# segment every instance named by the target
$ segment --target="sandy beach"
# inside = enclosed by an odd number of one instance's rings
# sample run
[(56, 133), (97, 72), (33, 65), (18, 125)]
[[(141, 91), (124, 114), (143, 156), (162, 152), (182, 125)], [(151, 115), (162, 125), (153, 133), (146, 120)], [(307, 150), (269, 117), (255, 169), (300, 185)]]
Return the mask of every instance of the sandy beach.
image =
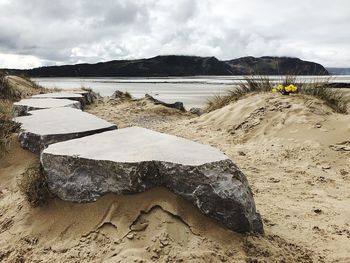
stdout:
[(182, 137), (219, 148), (237, 164), (247, 177), (251, 186), (257, 207), (263, 218), (265, 234), (238, 234), (226, 229), (219, 223), (203, 215), (193, 205), (163, 188), (156, 188), (141, 194), (118, 196), (110, 193), (91, 204), (76, 204), (53, 199), (45, 207), (31, 208), (18, 190), (17, 181), (23, 171), (31, 164), (38, 161), (38, 156), (20, 148), (15, 136), (9, 153), (0, 163), (0, 262), (44, 262), (49, 260), (63, 262), (179, 262), (346, 262), (350, 260), (350, 210), (349, 203), (350, 169), (350, 115), (338, 114), (318, 99), (301, 95), (285, 96), (269, 93), (249, 94), (236, 102), (201, 116), (156, 105), (147, 99), (130, 100), (107, 97), (98, 99), (94, 104), (88, 106), (87, 111), (115, 124), (120, 128), (138, 126)]
[(343, 0), (295, 1), (140, 0), (99, 1), (69, 0), (51, 1), (0, 0), (0, 263), (238, 263), (350, 263), (350, 33), (350, 1)]

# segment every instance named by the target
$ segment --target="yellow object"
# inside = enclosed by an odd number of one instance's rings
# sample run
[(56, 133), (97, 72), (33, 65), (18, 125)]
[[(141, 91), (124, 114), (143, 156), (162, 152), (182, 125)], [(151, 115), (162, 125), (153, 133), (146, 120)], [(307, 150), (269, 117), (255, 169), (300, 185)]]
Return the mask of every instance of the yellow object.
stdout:
[(297, 91), (297, 87), (295, 85), (291, 84), (285, 88), (286, 92), (292, 92), (293, 93)]
[(288, 93), (293, 93), (297, 92), (298, 89), (296, 85), (291, 84), (285, 87), (281, 84), (279, 84), (278, 83), (277, 88), (273, 88), (272, 91), (272, 92), (276, 92), (277, 90), (282, 92), (284, 91)]

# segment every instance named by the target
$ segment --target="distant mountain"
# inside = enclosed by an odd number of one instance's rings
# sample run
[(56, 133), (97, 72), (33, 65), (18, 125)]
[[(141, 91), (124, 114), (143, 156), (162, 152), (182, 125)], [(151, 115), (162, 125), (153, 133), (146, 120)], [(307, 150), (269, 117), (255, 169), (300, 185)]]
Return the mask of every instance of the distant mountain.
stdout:
[(329, 75), (328, 71), (321, 65), (313, 62), (305, 61), (297, 58), (283, 57), (272, 57), (266, 56), (258, 58), (252, 57), (244, 57), (227, 61), (226, 61), (231, 67), (234, 72), (239, 72), (240, 75), (254, 74), (271, 75), (286, 75), (290, 74), (297, 75)]
[(332, 75), (350, 75), (350, 68), (338, 68), (330, 67), (326, 69), (328, 70), (328, 72)]
[(206, 57), (186, 56), (171, 55), (167, 56), (159, 56), (147, 59), (129, 60), (117, 60), (92, 64), (83, 64), (43, 67), (26, 70), (13, 70), (15, 69), (5, 70), (11, 73), (24, 74), (30, 77), (155, 77), (178, 76), (213, 75), (241, 75), (258, 74), (281, 75), (289, 74), (310, 75), (328, 75), (327, 71), (322, 65), (311, 62), (303, 61), (297, 58), (279, 57), (260, 57), (262, 58), (247, 57), (226, 61), (221, 61), (214, 57)]

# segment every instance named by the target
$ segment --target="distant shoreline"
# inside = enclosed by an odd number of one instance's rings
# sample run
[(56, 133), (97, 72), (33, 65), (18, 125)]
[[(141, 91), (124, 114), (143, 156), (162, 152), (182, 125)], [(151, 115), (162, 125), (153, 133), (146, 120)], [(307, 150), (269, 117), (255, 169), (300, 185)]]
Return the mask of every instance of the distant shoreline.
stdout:
[(291, 57), (274, 57), (266, 56), (257, 58), (251, 56), (228, 60), (223, 61), (213, 57), (182, 56), (176, 55), (169, 55), (165, 56), (157, 56), (152, 58), (132, 60), (115, 60), (91, 64), (85, 63), (72, 65), (52, 66), (40, 67), (26, 70), (12, 69), (2, 69), (11, 74), (24, 74), (30, 77), (166, 77), (170, 76), (179, 77), (208, 75), (213, 76), (231, 76), (254, 75), (330, 75), (325, 67), (320, 64)]

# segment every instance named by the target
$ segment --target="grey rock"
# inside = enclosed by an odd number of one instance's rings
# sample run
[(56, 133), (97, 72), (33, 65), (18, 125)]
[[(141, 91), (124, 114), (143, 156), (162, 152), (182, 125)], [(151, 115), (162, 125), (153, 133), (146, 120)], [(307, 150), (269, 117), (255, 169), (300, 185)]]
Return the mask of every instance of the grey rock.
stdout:
[(74, 91), (74, 93), (78, 94), (82, 94), (80, 95), (84, 96), (86, 104), (88, 105), (91, 104), (97, 99), (101, 98), (101, 96), (100, 94), (93, 91), (94, 90), (87, 89), (85, 90)]
[(156, 105), (162, 105), (166, 107), (173, 108), (184, 112), (185, 111), (186, 111), (184, 107), (182, 102), (168, 103), (166, 103), (162, 101), (156, 99), (150, 95), (149, 94), (145, 94), (145, 98), (146, 98), (151, 101)]
[(131, 99), (132, 97), (128, 92), (124, 92), (117, 90), (111, 95), (112, 98), (119, 99)]
[(14, 110), (15, 116), (23, 116), (28, 115), (29, 110), (30, 111), (46, 109), (54, 108), (67, 107), (79, 109), (81, 108), (81, 102), (65, 99), (56, 99), (44, 98), (42, 99), (22, 99), (21, 101), (17, 102), (14, 103)]
[(32, 96), (31, 98), (38, 99), (67, 99), (76, 101), (80, 102), (82, 108), (84, 108), (87, 103), (87, 102), (84, 96), (81, 94), (76, 93), (72, 92), (55, 92), (51, 93), (45, 93)]
[(44, 110), (31, 111), (30, 115), (16, 118), (14, 120), (21, 125), (21, 129), (19, 133), (19, 140), (22, 147), (31, 151), (31, 152), (39, 154), (44, 148), (53, 143), (69, 140), (74, 138), (78, 138), (106, 131), (116, 129), (116, 125), (107, 122), (93, 115), (77, 109), (69, 108), (53, 108)]
[[(236, 165), (224, 154), (217, 149), (181, 138), (160, 133), (137, 127), (133, 127), (103, 133), (51, 145), (41, 153), (41, 161), (44, 172), (48, 179), (49, 188), (52, 193), (63, 200), (78, 202), (90, 202), (107, 193), (126, 194), (140, 193), (154, 187), (165, 187), (192, 203), (203, 213), (219, 221), (230, 229), (239, 232), (253, 231), (263, 233), (263, 226), (259, 213), (257, 213), (252, 193), (246, 178)], [(89, 144), (93, 147), (85, 147)]]
[(196, 107), (192, 108), (189, 110), (191, 113), (196, 115), (199, 116), (203, 115), (205, 112), (204, 110), (200, 108), (194, 108)]

